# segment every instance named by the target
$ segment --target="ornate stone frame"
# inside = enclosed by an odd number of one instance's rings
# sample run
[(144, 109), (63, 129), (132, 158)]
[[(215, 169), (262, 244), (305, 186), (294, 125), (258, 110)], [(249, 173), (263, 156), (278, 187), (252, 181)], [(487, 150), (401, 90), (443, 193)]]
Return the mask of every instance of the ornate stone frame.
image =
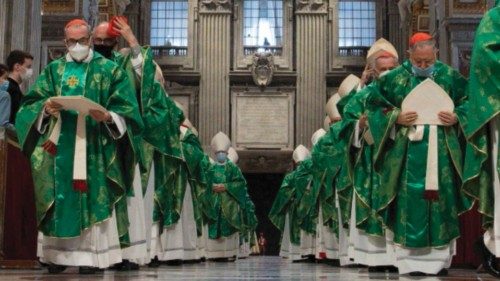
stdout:
[[(277, 71), (289, 71), (293, 70), (293, 13), (293, 0), (283, 0), (283, 43), (282, 56), (274, 56), (274, 62)], [(234, 6), (233, 19), (234, 23), (233, 44), (234, 48), (233, 52), (234, 56), (233, 63), (233, 67), (235, 71), (247, 71), (253, 62), (253, 55), (244, 55), (242, 32), (243, 28), (243, 0), (234, 0)]]
[[(365, 57), (342, 57), (338, 55), (339, 50), (338, 45), (338, 38), (339, 34), (338, 27), (339, 18), (338, 11), (338, 4), (339, 0), (329, 0), (328, 16), (329, 24), (329, 60), (329, 70), (340, 69), (344, 66), (365, 66)], [(383, 15), (384, 5), (383, 1), (371, 0), (376, 3), (376, 12), (377, 26), (376, 37), (379, 38), (382, 34)]]
[[(188, 0), (188, 41), (187, 56), (167, 57), (154, 58), (159, 65), (165, 65), (177, 67), (184, 69), (189, 69), (191, 70), (195, 68), (196, 61), (195, 56), (197, 47), (197, 43), (195, 40), (197, 37), (198, 9), (198, 0)], [(151, 20), (151, 0), (144, 0), (141, 6), (141, 10), (144, 15), (142, 25), (143, 42), (149, 44), (150, 40)]]
[[(276, 88), (267, 88), (263, 91), (256, 87), (249, 88), (243, 87), (233, 87), (231, 90), (231, 139), (234, 148), (240, 150), (268, 149), (279, 150), (293, 150), (294, 146), (295, 122), (294, 118), (295, 110), (294, 103), (295, 105), (295, 88), (290, 87)], [(263, 143), (265, 144), (249, 143), (242, 144), (238, 142), (238, 116), (237, 111), (238, 99), (245, 98), (250, 98), (253, 97), (260, 97), (286, 99), (288, 103), (288, 124), (286, 124), (288, 132), (288, 142), (279, 144)]]
[(63, 41), (61, 40), (57, 40), (55, 41), (43, 41), (42, 44), (41, 65), (41, 69), (43, 69), (50, 61), (50, 52), (54, 50), (57, 51), (62, 50), (66, 51), (66, 48)]

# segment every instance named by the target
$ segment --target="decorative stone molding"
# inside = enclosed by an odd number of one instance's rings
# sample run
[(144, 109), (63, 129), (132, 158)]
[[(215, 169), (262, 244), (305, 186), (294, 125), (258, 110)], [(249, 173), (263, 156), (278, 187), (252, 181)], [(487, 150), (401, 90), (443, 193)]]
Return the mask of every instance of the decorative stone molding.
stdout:
[(200, 12), (231, 12), (232, 8), (232, 1), (230, 0), (200, 0), (200, 4), (201, 10)]
[(327, 11), (327, 5), (326, 1), (322, 0), (297, 0), (296, 5), (296, 12), (299, 13), (318, 13), (318, 12), (322, 13), (326, 13)]
[(274, 61), (274, 57), (272, 53), (267, 52), (263, 53), (255, 53), (253, 57), (253, 63), (251, 67), (251, 71), (254, 83), (259, 87), (263, 88), (269, 85), (272, 81), (274, 74), (275, 68)]
[(462, 16), (471, 17), (480, 17), (488, 10), (488, 5), (486, 1), (482, 0), (450, 0), (449, 3), (450, 7), (450, 11), (449, 16), (452, 17), (458, 16), (464, 17)]

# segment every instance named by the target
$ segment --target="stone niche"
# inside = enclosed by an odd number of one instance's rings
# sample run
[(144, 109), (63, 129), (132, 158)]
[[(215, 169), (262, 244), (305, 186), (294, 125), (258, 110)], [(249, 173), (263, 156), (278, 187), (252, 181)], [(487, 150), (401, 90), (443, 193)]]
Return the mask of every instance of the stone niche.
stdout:
[(258, 88), (241, 88), (233, 87), (231, 93), (231, 112), (232, 116), (231, 131), (231, 137), (233, 146), (238, 152), (240, 156), (240, 166), (244, 172), (257, 173), (282, 173), (287, 171), (290, 167), (290, 159), (294, 144), (294, 112), (295, 88), (267, 88), (262, 91)]

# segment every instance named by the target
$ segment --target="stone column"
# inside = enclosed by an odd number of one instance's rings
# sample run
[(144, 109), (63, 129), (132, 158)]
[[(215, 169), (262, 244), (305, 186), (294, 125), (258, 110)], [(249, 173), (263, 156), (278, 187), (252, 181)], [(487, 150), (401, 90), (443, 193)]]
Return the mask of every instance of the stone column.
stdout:
[[(34, 57), (33, 69), (34, 75), (30, 84), (34, 81), (39, 72), (40, 68), (41, 33), (42, 22), (41, 9), (41, 1), (37, 0), (17, 0), (12, 2), (6, 12), (10, 14), (9, 21), (6, 25), (10, 32), (5, 33), (10, 34), (10, 38), (3, 38), (5, 44), (1, 44), (3, 49), (7, 44), (7, 49), (1, 50), (6, 57), (11, 50), (18, 49), (31, 53)], [(3, 15), (4, 11), (1, 9), (2, 22), (5, 21)], [(2, 9), (5, 4), (1, 3)], [(7, 2), (9, 1), (4, 0), (1, 2)], [(0, 23), (0, 27), (4, 24)]]
[(313, 132), (322, 127), (324, 116), (324, 106), (326, 102), (326, 81), (328, 45), (327, 38), (327, 4), (321, 0), (298, 0), (296, 7), (296, 59), (297, 79), (296, 116), (295, 125), (296, 123), (295, 145), (302, 144), (311, 147), (310, 139)]
[(408, 46), (408, 26), (406, 23), (402, 23), (400, 17), (399, 10), (396, 2), (392, 1), (387, 1), (387, 20), (388, 22), (384, 24), (387, 28), (388, 39), (396, 48), (398, 52), (401, 63), (407, 56), (406, 53)]
[(199, 54), (198, 52), (200, 74), (201, 78), (200, 82), (199, 107), (199, 131), (202, 143), (209, 146), (211, 138), (219, 131), (222, 131), (230, 136), (230, 102), (229, 81), (230, 61), (231, 47), (230, 49), (231, 13), (232, 3), (226, 0), (203, 0), (199, 2)]
[(7, 43), (9, 42), (8, 37), (8, 14), (7, 12), (9, 11), (8, 4), (8, 0), (0, 0), (0, 60), (1, 62), (5, 62), (6, 54), (8, 48)]

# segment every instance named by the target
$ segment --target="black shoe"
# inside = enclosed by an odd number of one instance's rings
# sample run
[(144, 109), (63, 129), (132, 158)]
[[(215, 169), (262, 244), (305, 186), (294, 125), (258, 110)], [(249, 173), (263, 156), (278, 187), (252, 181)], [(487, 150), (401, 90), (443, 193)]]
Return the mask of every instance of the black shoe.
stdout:
[(413, 277), (420, 277), (427, 276), (427, 274), (422, 272), (417, 271), (415, 272), (410, 272), (409, 275)]
[(322, 263), (326, 264), (330, 266), (336, 267), (340, 267), (340, 260), (338, 259), (324, 259), (319, 262)]
[(137, 270), (139, 269), (139, 265), (135, 263), (131, 262), (128, 260), (123, 260), (121, 263), (117, 264), (117, 266), (116, 270), (121, 271), (132, 271)]
[(447, 269), (444, 268), (440, 270), (436, 275), (436, 276), (441, 277), (448, 276), (448, 272), (449, 273)]
[(214, 258), (209, 260), (212, 260), (210, 261), (219, 262), (228, 262), (230, 261), (229, 258)]
[(395, 266), (385, 266), (385, 271), (391, 273), (397, 273), (399, 272), (397, 267)]
[(93, 267), (84, 266), (80, 266), (79, 269), (79, 274), (86, 275), (88, 275), (95, 274), (97, 270), (97, 268)]
[(171, 260), (164, 262), (167, 264), (165, 265), (172, 266), (178, 266), (182, 265), (183, 261), (179, 259), (175, 259), (177, 260)]
[(386, 267), (384, 266), (369, 266), (368, 268), (368, 272), (371, 273), (385, 273), (386, 271)]
[(481, 236), (475, 241), (474, 245), (474, 249), (476, 253), (480, 256), (482, 263), (483, 267), (487, 273), (497, 278), (500, 278), (500, 270), (497, 269), (496, 264), (496, 258), (486, 247), (484, 243), (483, 236)]
[(151, 261), (148, 265), (148, 267), (153, 268), (158, 268), (160, 266), (160, 262), (156, 256), (155, 258), (151, 260)]
[(63, 272), (67, 267), (65, 266), (52, 264), (48, 264), (48, 273), (53, 274), (57, 274)]

